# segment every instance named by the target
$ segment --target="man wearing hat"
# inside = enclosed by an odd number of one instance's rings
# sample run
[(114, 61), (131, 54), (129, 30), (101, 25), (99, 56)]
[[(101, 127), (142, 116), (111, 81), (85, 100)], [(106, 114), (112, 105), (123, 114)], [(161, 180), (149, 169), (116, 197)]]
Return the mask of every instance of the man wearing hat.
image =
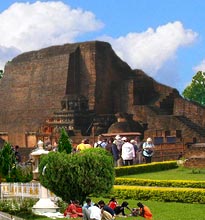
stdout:
[(123, 137), (122, 139), (124, 142), (124, 144), (122, 146), (122, 152), (121, 157), (122, 155), (123, 162), (125, 166), (129, 165), (133, 165), (133, 160), (135, 157), (135, 152), (133, 144), (130, 143), (129, 141), (130, 141), (127, 137)]
[(119, 159), (117, 161), (117, 165), (118, 167), (123, 165), (123, 162), (121, 156), (122, 146), (124, 142), (122, 139), (122, 138), (119, 134), (115, 136), (115, 139), (113, 143), (114, 144), (116, 145), (119, 152)]

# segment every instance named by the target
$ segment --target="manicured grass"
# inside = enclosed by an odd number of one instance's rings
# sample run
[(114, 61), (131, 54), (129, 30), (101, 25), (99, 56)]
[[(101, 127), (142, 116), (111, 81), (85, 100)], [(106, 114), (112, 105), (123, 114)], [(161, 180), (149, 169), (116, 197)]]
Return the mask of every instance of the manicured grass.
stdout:
[[(151, 210), (153, 214), (153, 220), (203, 220), (205, 219), (204, 214), (204, 204), (194, 204), (174, 203), (170, 203), (151, 201), (140, 201), (141, 202), (145, 205), (147, 205)], [(37, 220), (48, 220), (49, 218), (37, 216), (29, 216), (23, 215), (22, 218), (30, 220), (30, 219)], [(125, 200), (129, 203), (129, 207), (132, 208), (136, 207), (136, 205), (139, 201), (135, 200)], [(101, 198), (92, 198), (92, 202), (97, 202), (102, 199), (107, 203), (109, 199)], [(130, 220), (135, 220), (133, 219), (140, 220), (145, 220), (141, 217), (128, 217), (125, 219)], [(116, 217), (116, 220), (123, 220), (126, 218), (122, 217)], [(123, 201), (119, 199), (118, 202), (120, 205)], [(130, 212), (126, 210), (126, 214), (129, 214)], [(83, 220), (80, 218), (78, 218), (74, 220)]]
[(146, 204), (152, 210), (153, 216), (153, 220), (159, 220), (157, 219), (164, 220), (194, 220), (203, 220), (205, 219), (204, 214), (204, 205), (202, 204), (195, 204), (169, 203), (159, 202), (145, 201), (144, 204)]
[[(196, 169), (194, 170), (183, 167), (179, 167), (179, 168), (163, 171), (147, 173), (137, 174), (135, 175), (123, 176), (125, 179), (126, 177), (133, 178), (144, 179), (161, 180), (190, 180), (201, 181), (205, 181), (205, 169), (196, 170)], [(200, 173), (198, 172), (199, 170), (200, 172)]]
[[(183, 203), (167, 202), (145, 201), (139, 201), (141, 202), (149, 207), (153, 214), (153, 220), (205, 220), (204, 211), (204, 204), (187, 204)], [(138, 200), (125, 200), (129, 203), (129, 207), (132, 208), (137, 207)], [(126, 219), (129, 220), (134, 220), (134, 219), (138, 220), (142, 220), (144, 218), (140, 217), (127, 217)], [(125, 219), (124, 217), (116, 217), (116, 220), (121, 220)], [(93, 199), (94, 202), (98, 202), (98, 199), (94, 198)], [(119, 199), (118, 202), (120, 205), (123, 201)], [(108, 202), (108, 199), (104, 199), (105, 202)], [(126, 215), (127, 214), (131, 213), (128, 211), (126, 211)], [(104, 198), (99, 198), (102, 199)]]

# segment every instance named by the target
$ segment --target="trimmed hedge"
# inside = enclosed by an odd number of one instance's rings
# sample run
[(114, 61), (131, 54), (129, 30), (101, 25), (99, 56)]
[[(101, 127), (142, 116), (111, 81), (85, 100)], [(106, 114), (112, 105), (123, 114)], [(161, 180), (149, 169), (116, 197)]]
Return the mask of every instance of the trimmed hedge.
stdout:
[(117, 198), (125, 199), (146, 200), (150, 200), (166, 202), (172, 202), (191, 203), (198, 203), (205, 204), (205, 189), (200, 189), (180, 188), (170, 188), (150, 187), (125, 186), (121, 186), (117, 185), (119, 186), (114, 186), (113, 191), (113, 195)]
[(173, 169), (178, 167), (177, 162), (178, 161), (166, 161), (164, 162), (155, 162), (147, 164), (143, 164), (137, 165), (128, 166), (116, 167), (115, 169), (115, 173), (116, 177), (128, 175), (138, 174), (141, 173), (154, 172), (166, 170)]
[(205, 181), (197, 181), (179, 180), (153, 180), (145, 179), (127, 178), (116, 178), (115, 181), (115, 185), (124, 185), (141, 186), (150, 186), (167, 187), (172, 187), (189, 188), (205, 188)]

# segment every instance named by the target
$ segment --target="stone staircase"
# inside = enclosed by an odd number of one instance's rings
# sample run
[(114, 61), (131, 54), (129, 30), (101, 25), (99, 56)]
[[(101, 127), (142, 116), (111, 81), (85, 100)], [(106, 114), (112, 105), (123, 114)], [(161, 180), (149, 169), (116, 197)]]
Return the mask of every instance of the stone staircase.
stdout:
[(150, 108), (158, 115), (171, 115), (173, 114), (174, 100), (174, 99), (176, 96), (175, 92), (174, 91), (170, 93), (161, 94), (156, 101), (153, 102), (155, 103), (150, 103), (149, 108)]
[(157, 115), (169, 115), (169, 112), (166, 111), (166, 109), (163, 109), (157, 106), (153, 105), (148, 105), (148, 108)]
[(174, 96), (172, 92), (171, 94), (170, 94), (163, 99), (160, 103), (160, 108), (162, 109), (166, 109), (166, 111), (167, 111), (169, 115), (173, 114), (174, 100)]
[(205, 128), (204, 128), (193, 122), (188, 118), (185, 116), (175, 116), (175, 117), (179, 122), (184, 124), (185, 125), (192, 131), (203, 137), (205, 137)]
[(158, 101), (157, 99), (155, 103), (158, 105), (164, 100), (167, 99), (168, 95), (169, 97), (171, 93), (164, 93), (160, 94), (160, 96), (158, 97)]

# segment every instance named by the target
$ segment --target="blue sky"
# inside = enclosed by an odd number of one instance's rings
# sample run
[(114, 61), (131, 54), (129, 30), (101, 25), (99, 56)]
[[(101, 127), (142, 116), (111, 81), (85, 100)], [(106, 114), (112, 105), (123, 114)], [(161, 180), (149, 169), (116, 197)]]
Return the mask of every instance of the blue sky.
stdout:
[(53, 45), (94, 40), (100, 40), (109, 42), (117, 54), (134, 69), (141, 69), (157, 81), (178, 89), (181, 93), (190, 82), (197, 71), (205, 71), (205, 1), (203, 0), (95, 0), (75, 0), (53, 1), (16, 1), (8, 0), (1, 2), (0, 9), (0, 28), (2, 32), (0, 39), (0, 69), (3, 69), (6, 62), (19, 54), (27, 51), (36, 50)]

